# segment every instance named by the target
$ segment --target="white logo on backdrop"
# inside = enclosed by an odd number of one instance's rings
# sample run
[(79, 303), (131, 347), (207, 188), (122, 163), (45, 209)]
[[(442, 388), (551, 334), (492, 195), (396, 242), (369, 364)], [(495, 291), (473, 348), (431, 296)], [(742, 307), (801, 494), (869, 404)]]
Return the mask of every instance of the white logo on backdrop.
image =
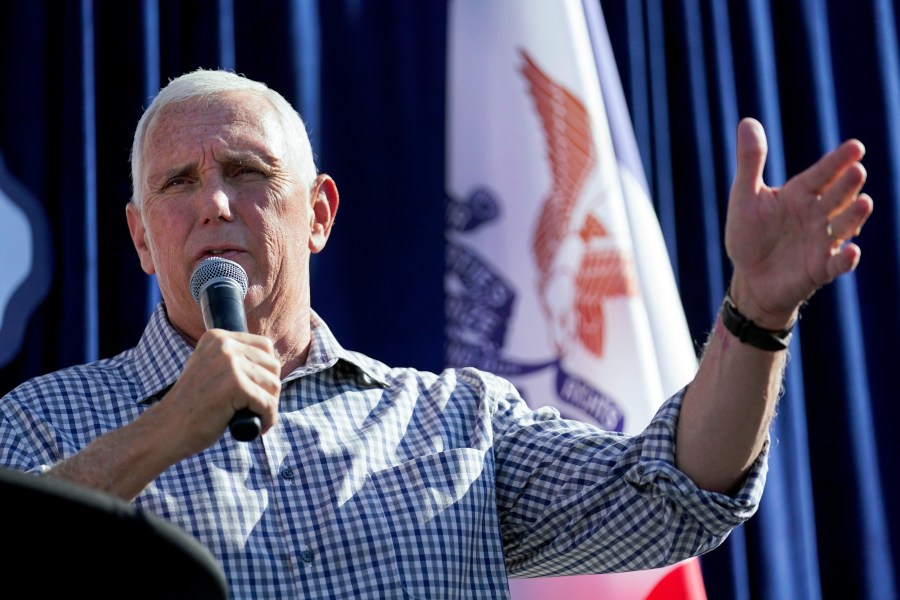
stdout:
[(19, 351), (29, 319), (38, 305), (44, 298), (49, 287), (51, 270), (48, 234), (45, 217), (41, 208), (24, 187), (9, 174), (0, 155), (0, 366), (7, 364)]

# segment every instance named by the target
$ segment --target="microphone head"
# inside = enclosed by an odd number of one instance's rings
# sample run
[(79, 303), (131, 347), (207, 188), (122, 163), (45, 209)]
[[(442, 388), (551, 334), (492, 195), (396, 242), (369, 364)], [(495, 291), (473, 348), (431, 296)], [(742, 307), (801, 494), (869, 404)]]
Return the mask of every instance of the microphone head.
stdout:
[(236, 262), (223, 258), (213, 256), (202, 261), (193, 272), (190, 281), (191, 292), (196, 302), (201, 305), (201, 297), (203, 290), (215, 281), (228, 280), (240, 287), (242, 298), (246, 296), (248, 285), (248, 277), (243, 268)]

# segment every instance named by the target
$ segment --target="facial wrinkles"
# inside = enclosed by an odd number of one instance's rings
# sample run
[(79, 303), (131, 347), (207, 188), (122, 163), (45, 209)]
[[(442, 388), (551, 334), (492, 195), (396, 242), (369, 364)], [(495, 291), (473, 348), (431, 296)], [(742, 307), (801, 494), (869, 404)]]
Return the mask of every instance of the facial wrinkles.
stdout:
[(295, 284), (299, 283), (294, 276), (299, 266), (308, 263), (309, 212), (305, 210), (306, 200), (299, 187), (293, 186), (291, 195), (283, 195), (281, 189), (269, 190), (267, 203), (255, 205), (258, 216), (255, 221), (261, 225), (260, 238), (265, 249), (263, 254), (272, 260), (266, 269), (267, 277), (264, 287), (269, 295), (266, 301), (275, 304), (287, 299), (287, 295), (295, 292)]
[[(242, 140), (255, 141), (260, 137), (238, 111), (231, 110), (220, 103), (212, 104), (198, 100), (171, 105), (165, 109), (145, 142), (145, 154), (148, 158), (145, 200), (141, 212), (149, 248), (158, 271), (160, 287), (170, 287), (170, 298), (187, 294), (181, 292), (179, 279), (186, 277), (183, 272), (191, 268), (187, 257), (179, 255), (187, 245), (190, 232), (196, 224), (187, 193), (223, 167), (217, 157), (234, 153), (233, 146)], [(178, 182), (179, 186), (167, 187), (171, 182)], [(170, 273), (171, 269), (179, 264), (183, 266)]]
[[(150, 162), (145, 172), (149, 173), (145, 180), (148, 193), (155, 194), (171, 176), (197, 165), (198, 155), (208, 162), (248, 159), (273, 172), (287, 173), (287, 165), (278, 159), (279, 151), (285, 152), (283, 140), (277, 117), (268, 111), (258, 115), (251, 109), (228, 102), (226, 98), (209, 101), (198, 99), (171, 105), (165, 109), (145, 142), (145, 154)], [(257, 99), (257, 109), (262, 101)]]
[[(248, 323), (255, 315), (259, 328), (267, 329), (275, 324), (263, 321), (262, 315), (272, 308), (276, 314), (308, 297), (302, 265), (308, 264), (308, 249), (310, 209), (303, 185), (291, 169), (296, 161), (288, 152), (284, 129), (264, 99), (252, 106), (263, 111), (254, 117), (254, 111), (228, 102), (202, 100), (173, 105), (165, 109), (145, 142), (147, 162), (144, 202), (141, 216), (164, 298), (172, 304), (169, 311), (180, 315), (179, 325), (189, 328), (184, 319), (196, 319), (196, 306), (186, 287), (196, 250), (207, 244), (244, 240), (251, 252), (240, 259), (250, 268), (251, 289), (247, 295)], [(198, 218), (197, 205), (187, 200), (192, 185), (202, 186), (213, 178), (229, 181), (229, 168), (246, 164), (259, 169), (266, 175), (247, 184), (239, 177), (233, 180), (236, 186), (229, 198), (236, 223), (205, 227)], [(179, 185), (167, 189), (166, 184), (176, 176), (183, 177)]]
[[(272, 136), (271, 116), (254, 119), (247, 118), (245, 109), (223, 106), (218, 101), (207, 107), (205, 101), (189, 101), (182, 104), (172, 105), (164, 111), (147, 141), (147, 154), (152, 158), (146, 183), (146, 204), (148, 208), (159, 198), (173, 192), (181, 193), (186, 190), (177, 187), (167, 188), (173, 181), (183, 185), (202, 181), (216, 176), (216, 170), (225, 175), (238, 164), (261, 170), (275, 187), (289, 187), (292, 182), (285, 165), (277, 158), (278, 135)], [(144, 219), (145, 226), (150, 224)]]

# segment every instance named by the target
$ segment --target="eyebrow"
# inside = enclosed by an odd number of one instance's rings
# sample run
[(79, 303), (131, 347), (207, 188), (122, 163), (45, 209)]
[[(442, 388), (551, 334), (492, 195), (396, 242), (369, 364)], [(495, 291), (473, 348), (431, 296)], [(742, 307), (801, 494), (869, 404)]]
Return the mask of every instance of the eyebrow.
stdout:
[(280, 161), (275, 157), (250, 151), (225, 151), (222, 156), (222, 160), (218, 160), (219, 163), (244, 164), (256, 164), (269, 166), (273, 166)]
[[(222, 153), (221, 159), (216, 161), (221, 164), (244, 164), (264, 166), (271, 168), (277, 166), (281, 161), (275, 157), (250, 151), (228, 151)], [(198, 162), (193, 162), (174, 166), (157, 173), (149, 173), (147, 179), (148, 183), (163, 182), (175, 177), (182, 177), (196, 171), (198, 167)]]
[(196, 170), (197, 168), (197, 162), (179, 165), (169, 168), (157, 173), (149, 173), (147, 177), (147, 183), (153, 185), (167, 181), (172, 178), (184, 176)]

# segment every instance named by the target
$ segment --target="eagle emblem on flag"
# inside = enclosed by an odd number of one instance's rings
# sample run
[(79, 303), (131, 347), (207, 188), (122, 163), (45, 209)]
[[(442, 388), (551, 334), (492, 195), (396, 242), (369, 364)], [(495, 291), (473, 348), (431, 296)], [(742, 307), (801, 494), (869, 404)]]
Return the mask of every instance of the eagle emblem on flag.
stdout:
[[(536, 292), (546, 322), (548, 341), (555, 354), (552, 359), (528, 363), (508, 357), (504, 349), (516, 301), (516, 286), (484, 256), (460, 241), (461, 236), (447, 237), (447, 357), (452, 366), (473, 366), (514, 378), (551, 369), (555, 371), (554, 384), (561, 405), (576, 408), (611, 430), (623, 430), (624, 414), (618, 403), (608, 394), (564, 368), (563, 359), (578, 346), (599, 359), (605, 353), (605, 329), (604, 303), (613, 297), (638, 295), (637, 275), (629, 254), (621, 248), (604, 223), (604, 188), (596, 174), (598, 155), (594, 145), (589, 115), (582, 101), (543, 72), (527, 52), (520, 50), (521, 73), (543, 133), (546, 161), (550, 171), (550, 186), (543, 194), (530, 237), (531, 256), (536, 273)], [(502, 203), (486, 184), (475, 189), (466, 199), (449, 199), (446, 219), (449, 233), (466, 234), (503, 217)]]
[(590, 209), (592, 203), (603, 203), (603, 193), (596, 193), (585, 203), (587, 210), (578, 210), (578, 202), (594, 191), (589, 187), (590, 177), (596, 166), (597, 156), (587, 110), (582, 102), (563, 87), (557, 84), (538, 67), (527, 52), (521, 51), (524, 62), (522, 73), (529, 83), (529, 88), (545, 134), (547, 159), (552, 171), (552, 186), (541, 208), (533, 237), (533, 253), (540, 273), (538, 288), (545, 314), (554, 327), (555, 344), (561, 353), (576, 339), (599, 358), (604, 353), (604, 300), (614, 296), (639, 294), (638, 285), (633, 263), (610, 237), (602, 218)]

